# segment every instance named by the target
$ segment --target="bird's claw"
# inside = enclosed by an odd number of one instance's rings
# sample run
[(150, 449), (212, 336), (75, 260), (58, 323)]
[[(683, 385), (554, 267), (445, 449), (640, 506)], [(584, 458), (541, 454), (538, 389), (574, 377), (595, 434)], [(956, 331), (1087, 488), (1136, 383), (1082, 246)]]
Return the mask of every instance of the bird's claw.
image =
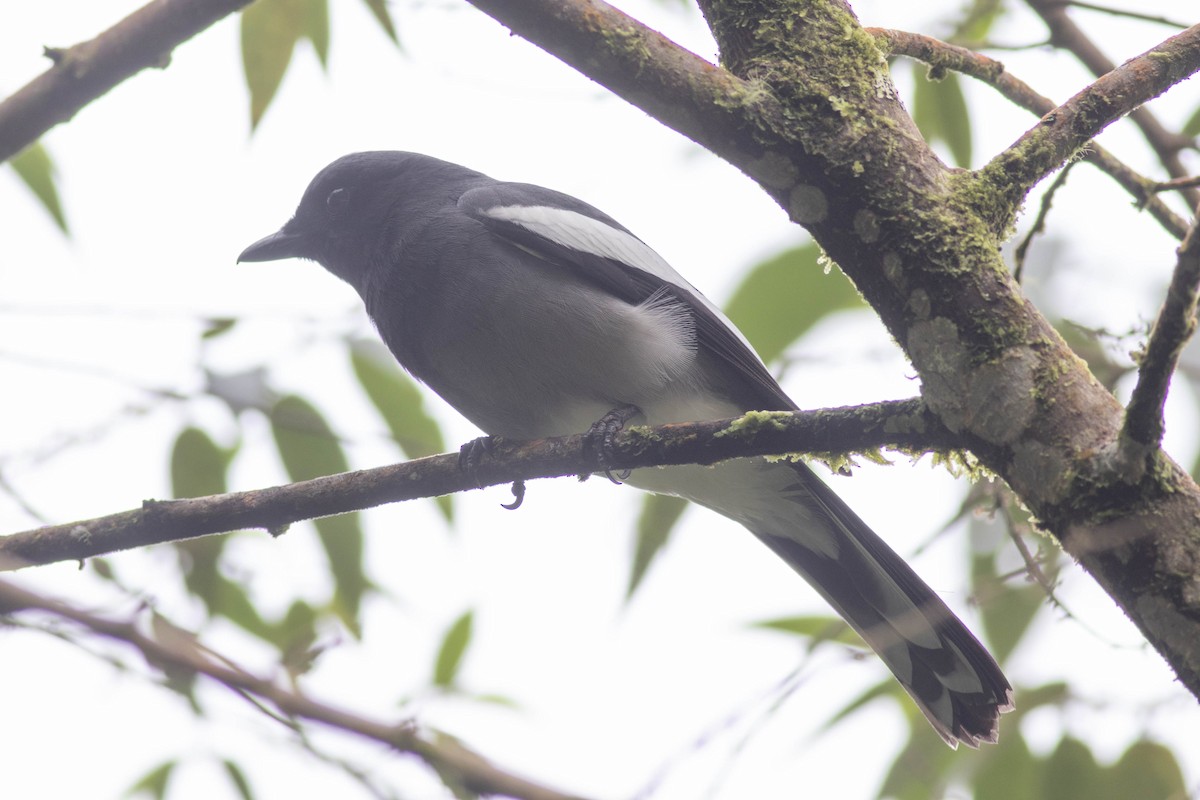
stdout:
[[(622, 469), (614, 474), (612, 463), (615, 457), (615, 435), (623, 429), (625, 424), (642, 413), (640, 408), (630, 403), (613, 409), (598, 420), (591, 426), (584, 439), (585, 452), (592, 452), (606, 477), (615, 484), (620, 484), (632, 474), (630, 469)], [(581, 480), (588, 476), (580, 475)]]

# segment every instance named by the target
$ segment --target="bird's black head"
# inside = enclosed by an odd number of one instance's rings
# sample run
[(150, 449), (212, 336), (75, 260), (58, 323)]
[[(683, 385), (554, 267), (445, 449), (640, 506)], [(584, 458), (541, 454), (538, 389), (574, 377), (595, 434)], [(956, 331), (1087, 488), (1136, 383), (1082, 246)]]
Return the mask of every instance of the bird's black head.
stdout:
[(353, 285), (372, 264), (386, 237), (399, 235), (399, 227), (421, 206), (456, 201), (465, 183), (481, 177), (479, 173), (420, 154), (394, 151), (353, 153), (336, 160), (319, 172), (308, 186), (294, 215), (280, 230), (252, 244), (240, 254), (238, 261), (260, 262), (292, 258), (302, 258), (314, 260)]

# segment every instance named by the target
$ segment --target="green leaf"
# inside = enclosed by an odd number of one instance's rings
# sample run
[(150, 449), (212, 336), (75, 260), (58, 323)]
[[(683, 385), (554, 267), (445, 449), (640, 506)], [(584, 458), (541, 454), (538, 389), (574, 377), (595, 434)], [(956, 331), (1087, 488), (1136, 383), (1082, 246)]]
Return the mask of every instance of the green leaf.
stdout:
[(250, 94), (250, 114), (252, 131), (257, 126), (280, 86), (291, 60), (295, 45), (302, 36), (310, 36), (317, 24), (310, 18), (315, 4), (312, 0), (258, 0), (245, 9), (241, 18), (241, 44), (244, 73)]
[(644, 496), (636, 528), (635, 547), (626, 596), (626, 600), (630, 599), (641, 583), (654, 559), (660, 554), (670, 538), (670, 534), (688, 505), (687, 501), (677, 497), (653, 494)]
[(148, 772), (128, 789), (123, 796), (127, 798), (147, 794), (160, 800), (165, 797), (171, 775), (178, 762), (172, 760), (163, 763)]
[(727, 304), (726, 313), (750, 341), (765, 362), (770, 363), (782, 355), (786, 348), (822, 319), (839, 310), (865, 306), (858, 292), (838, 269), (827, 275), (818, 263), (821, 251), (815, 244), (809, 243), (785, 251), (753, 267)]
[(1015, 798), (1028, 798), (1042, 797), (1065, 800), (1064, 796), (1055, 794), (1037, 794), (1043, 764), (1031, 752), (1019, 729), (1014, 726), (1007, 730), (994, 747), (989, 747), (984, 755), (984, 762), (974, 780), (974, 800), (1011, 800)]
[(201, 334), (201, 338), (206, 340), (216, 338), (230, 331), (238, 322), (238, 318), (226, 317), (215, 317), (204, 320), (205, 327)]
[[(826, 730), (831, 728), (860, 709), (868, 705), (880, 697), (893, 697), (898, 699), (903, 695), (903, 691), (895, 679), (890, 676), (871, 687), (838, 711), (821, 726), (821, 730)], [(905, 698), (902, 702), (912, 702)]]
[(986, 42), (995, 23), (1007, 10), (1003, 0), (975, 0), (961, 10), (962, 17), (955, 21), (953, 32), (947, 37), (946, 41), (979, 49), (979, 45)]
[(969, 114), (957, 74), (944, 72), (940, 75), (920, 64), (914, 64), (914, 92), (912, 115), (919, 129), (929, 143), (943, 142), (949, 150), (955, 165), (965, 168), (970, 168), (972, 155), (972, 140)]
[(445, 634), (435, 662), (433, 680), (435, 686), (443, 689), (450, 688), (455, 684), (465, 652), (470, 642), (473, 626), (473, 612), (469, 610), (461, 615), (449, 628)]
[[(393, 439), (409, 459), (445, 452), (445, 444), (439, 425), (425, 410), (423, 396), (417, 385), (400, 370), (395, 361), (376, 341), (359, 340), (351, 343), (350, 349), (351, 363), (358, 381), (384, 420)], [(452, 504), (450, 495), (437, 498), (440, 509), (447, 520), (452, 520)]]
[(386, 0), (364, 0), (369, 9), (383, 29), (385, 33), (394, 43), (399, 44), (398, 39), (397, 32), (387, 7)]
[(1200, 137), (1200, 108), (1197, 108), (1184, 125), (1182, 131), (1184, 135), (1194, 138)]
[(1159, 743), (1144, 740), (1132, 744), (1111, 769), (1111, 778), (1108, 784), (1108, 797), (1117, 798), (1184, 798), (1189, 796), (1179, 764), (1173, 752)]
[[(1113, 796), (1104, 789), (1108, 781), (1089, 748), (1078, 740), (1068, 736), (1060, 740), (1056, 748), (1044, 762), (1038, 794), (1032, 796), (1051, 798), (1058, 800), (1100, 800)], [(1127, 797), (1151, 797), (1138, 792)]]
[(909, 715), (910, 735), (907, 743), (890, 768), (877, 797), (898, 800), (927, 800), (944, 796), (949, 774), (956, 763), (957, 752), (946, 746), (932, 730), (924, 717), (914, 707)]
[(54, 165), (48, 152), (39, 142), (35, 142), (9, 160), (18, 176), (35, 195), (63, 233), (69, 234), (68, 226), (56, 187)]
[(823, 642), (832, 641), (862, 649), (869, 649), (859, 634), (840, 618), (827, 615), (803, 615), (753, 622), (751, 627), (782, 632), (803, 637), (811, 640), (810, 651)]
[(297, 600), (293, 603), (282, 621), (276, 628), (274, 640), (281, 650), (281, 662), (293, 679), (310, 671), (323, 648), (314, 647), (317, 637), (317, 612), (305, 602)]
[[(271, 428), (283, 463), (292, 482), (348, 471), (348, 461), (333, 431), (316, 408), (302, 398), (292, 395), (281, 398), (273, 407), (270, 414)], [(363, 558), (363, 536), (358, 515), (353, 513), (315, 520), (317, 531), (329, 562), (335, 586), (334, 610), (356, 637), (360, 634), (359, 615), (362, 598), (369, 585), (364, 573)]]
[(227, 759), (222, 761), (223, 766), (232, 783), (233, 783), (239, 797), (243, 800), (254, 800), (254, 795), (249, 782), (246, 777), (242, 769), (233, 761)]
[(170, 469), (173, 493), (176, 498), (192, 498), (224, 493), (227, 489), (226, 475), (230, 454), (220, 447), (203, 430), (189, 426), (179, 433), (172, 448)]
[(307, 0), (307, 6), (303, 19), (302, 35), (310, 41), (323, 69), (327, 69), (330, 37), (328, 0)]

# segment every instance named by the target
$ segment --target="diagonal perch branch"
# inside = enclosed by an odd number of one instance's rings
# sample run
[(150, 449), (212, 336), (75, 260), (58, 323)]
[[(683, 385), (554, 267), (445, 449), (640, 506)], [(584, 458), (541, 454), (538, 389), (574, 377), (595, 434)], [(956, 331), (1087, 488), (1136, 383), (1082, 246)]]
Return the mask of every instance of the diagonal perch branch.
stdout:
[(153, 0), (94, 38), (65, 49), (47, 49), (46, 53), (53, 62), (53, 66), (0, 103), (0, 162), (5, 161), (31, 144), (56, 125), (71, 119), (82, 108), (128, 78), (146, 68), (165, 68), (175, 48), (224, 17), (248, 5), (252, 0)]
[[(131, 548), (250, 528), (280, 532), (294, 522), (359, 510), (384, 504), (531, 479), (580, 475), (604, 470), (593, 454), (584, 452), (582, 435), (525, 442), (496, 441), (487, 458), (467, 471), (460, 469), (457, 454), (434, 456), (384, 467), (340, 474), (282, 486), (184, 500), (146, 501), (141, 508), (92, 519), (51, 526), (0, 537), (0, 569), (7, 570), (95, 556)], [(852, 452), (892, 446), (917, 450), (951, 450), (965, 446), (918, 399), (812, 412), (754, 412), (732, 420), (633, 428), (615, 437), (615, 456), (607, 468), (618, 469), (694, 463), (709, 464), (733, 457), (798, 452)]]
[(131, 646), (141, 653), (148, 663), (160, 669), (192, 675), (204, 675), (234, 691), (262, 699), (288, 717), (312, 721), (384, 744), (401, 752), (415, 755), (438, 772), (451, 775), (465, 787), (481, 795), (498, 795), (526, 800), (582, 800), (514, 774), (496, 766), (483, 757), (448, 737), (429, 737), (409, 723), (386, 723), (339, 708), (282, 686), (276, 681), (253, 674), (208, 651), (187, 633), (167, 636), (146, 634), (132, 621), (116, 620), (89, 612), (55, 599), (48, 598), (6, 582), (0, 582), (0, 615), (32, 610), (45, 612), (74, 623), (96, 634)]

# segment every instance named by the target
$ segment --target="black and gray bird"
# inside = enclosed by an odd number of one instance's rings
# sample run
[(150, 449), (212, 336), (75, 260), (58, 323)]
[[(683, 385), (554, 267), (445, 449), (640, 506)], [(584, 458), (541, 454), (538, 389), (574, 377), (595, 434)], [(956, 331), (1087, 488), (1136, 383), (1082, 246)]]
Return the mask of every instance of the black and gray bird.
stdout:
[[(503, 182), (453, 163), (406, 152), (363, 152), (337, 159), (313, 178), (292, 218), (278, 231), (247, 247), (239, 261), (267, 261), (293, 257), (314, 260), (356, 289), (383, 340), (403, 366), (489, 435), (522, 439), (583, 433), (615, 410), (636, 423), (654, 424), (727, 418), (752, 410), (797, 409), (729, 319), (644, 243), (606, 214), (571, 196), (533, 185)], [(1011, 687), (990, 654), (914, 571), (809, 469), (800, 464), (749, 457), (709, 467), (689, 466), (636, 470), (626, 481), (636, 487), (692, 500), (744, 525), (814, 587), (879, 655), (940, 735), (950, 746), (996, 741), (999, 715), (1011, 709)]]

